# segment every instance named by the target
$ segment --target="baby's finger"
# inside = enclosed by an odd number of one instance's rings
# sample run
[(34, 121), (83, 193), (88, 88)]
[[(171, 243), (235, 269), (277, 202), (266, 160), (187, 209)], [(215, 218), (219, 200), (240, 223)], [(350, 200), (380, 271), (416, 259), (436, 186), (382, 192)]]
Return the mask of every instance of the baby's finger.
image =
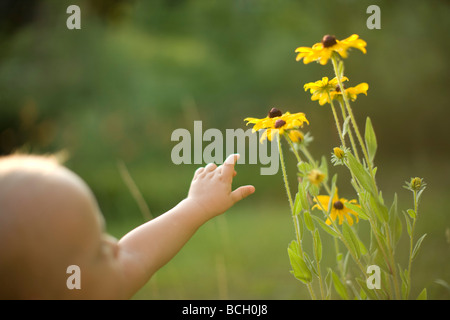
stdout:
[(194, 179), (198, 177), (204, 170), (205, 168), (203, 167), (201, 167), (197, 169), (194, 174)]
[(245, 198), (255, 192), (255, 187), (251, 185), (246, 185), (248, 186), (242, 186), (231, 192), (231, 196), (233, 200), (235, 203)]
[(205, 170), (205, 174), (206, 173), (213, 171), (217, 168), (217, 165), (213, 163), (209, 163), (205, 168), (204, 172)]
[(230, 154), (232, 155), (228, 156), (222, 166), (222, 173), (224, 176), (228, 176), (232, 177), (233, 175), (235, 163), (236, 163), (240, 156), (239, 154)]

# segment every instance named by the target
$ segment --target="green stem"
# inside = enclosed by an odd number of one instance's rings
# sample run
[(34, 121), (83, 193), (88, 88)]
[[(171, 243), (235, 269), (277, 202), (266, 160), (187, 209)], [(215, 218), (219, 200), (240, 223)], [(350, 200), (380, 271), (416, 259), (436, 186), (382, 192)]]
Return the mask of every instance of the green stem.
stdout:
[[(356, 158), (358, 162), (360, 162), (359, 155), (357, 151), (356, 145), (351, 130), (348, 130), (348, 133), (352, 147), (355, 157)], [(343, 104), (340, 100), (339, 102), (340, 107), (342, 114), (342, 116), (344, 120), (344, 122), (347, 117), (347, 116), (344, 105)]]
[(291, 148), (292, 149), (294, 154), (296, 157), (298, 163), (301, 162), (301, 159), (299, 155), (297, 150), (296, 150), (295, 146), (291, 140), (285, 135), (284, 136), (286, 140), (289, 144)]
[(388, 244), (388, 251), (392, 266), (392, 272), (394, 284), (395, 293), (397, 298), (400, 299), (401, 297), (400, 289), (399, 284), (397, 270), (392, 246), (390, 245), (392, 244), (390, 235), (389, 228), (385, 222), (384, 228), (386, 232), (386, 241)]
[[(330, 103), (335, 121), (337, 129), (337, 131), (338, 131), (342, 146), (344, 147), (346, 146), (345, 143), (344, 136), (343, 138), (342, 132), (339, 121), (334, 105), (329, 91), (327, 92)], [(345, 121), (345, 118), (344, 119)]]
[(283, 153), (281, 145), (281, 139), (279, 135), (278, 135), (277, 139), (279, 152), (280, 160), (282, 169), (283, 179), (285, 186), (291, 211), (291, 212), (294, 217), (294, 205), (291, 194), (290, 189), (287, 178), (286, 167), (285, 165)]
[(337, 63), (336, 56), (332, 54), (332, 62), (333, 66), (336, 76), (342, 95), (346, 108), (352, 122), (354, 130), (358, 139), (366, 161), (369, 169), (370, 174), (374, 183), (376, 188), (375, 178), (374, 178), (372, 164), (369, 157), (365, 144), (360, 132), (347, 96), (346, 97), (344, 86), (343, 86), (341, 77), (337, 69)]
[[(303, 257), (303, 249), (301, 243), (301, 239), (300, 235), (298, 222), (294, 210), (294, 205), (290, 189), (288, 182), (285, 163), (282, 149), (281, 144), (281, 139), (278, 134), (277, 138), (279, 153), (282, 170), (283, 175), (283, 179), (288, 198), (294, 225), (299, 250), (299, 254)], [(306, 285), (309, 291), (310, 295), (313, 300), (317, 300), (315, 294), (311, 285), (311, 283), (307, 283)]]
[[(374, 219), (371, 214), (370, 216), (369, 214), (369, 223), (371, 227), (372, 231), (373, 236), (374, 235), (377, 242), (378, 246), (381, 250), (381, 252), (391, 274), (392, 274), (394, 283), (395, 295), (398, 299), (400, 296), (400, 290), (398, 284), (398, 276), (395, 265), (394, 258), (391, 252), (390, 246), (387, 248), (389, 252), (389, 256), (387, 255), (385, 250), (379, 237), (378, 234), (377, 228), (376, 228)], [(365, 211), (370, 212), (370, 209)], [(387, 230), (386, 228), (385, 226), (385, 230)]]
[(300, 149), (306, 157), (310, 163), (314, 165), (315, 163), (314, 159), (306, 148), (307, 147), (301, 146), (300, 145)]
[[(315, 258), (317, 267), (319, 281), (319, 285), (321, 294), (321, 299), (323, 300), (325, 299), (325, 295), (323, 281), (321, 273), (320, 262), (317, 256), (315, 255), (314, 254)], [(314, 252), (317, 252), (317, 249), (315, 241), (313, 241)], [(311, 233), (313, 236), (314, 238), (313, 232), (315, 232), (316, 231), (311, 231)]]
[[(340, 272), (341, 278), (341, 279), (345, 284), (345, 275), (343, 265), (343, 258), (342, 256), (340, 260), (337, 260), (338, 268)], [(336, 254), (336, 257), (339, 257), (341, 254), (339, 248), (338, 238), (334, 238), (334, 242)]]
[(414, 199), (414, 209), (415, 215), (411, 229), (410, 244), (410, 248), (408, 266), (408, 290), (405, 297), (407, 300), (409, 295), (411, 284), (411, 272), (412, 262), (413, 242), (413, 238), (416, 221), (418, 212), (417, 193), (416, 189), (413, 191)]

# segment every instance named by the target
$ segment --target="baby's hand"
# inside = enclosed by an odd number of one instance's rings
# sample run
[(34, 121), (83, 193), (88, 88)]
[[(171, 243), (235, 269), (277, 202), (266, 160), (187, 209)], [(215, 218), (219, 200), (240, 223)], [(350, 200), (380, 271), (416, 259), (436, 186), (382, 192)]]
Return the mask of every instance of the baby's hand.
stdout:
[(196, 203), (201, 207), (208, 219), (218, 215), (226, 211), (237, 202), (252, 194), (256, 190), (252, 185), (242, 186), (232, 192), (232, 179), (236, 174), (234, 166), (239, 157), (239, 154), (231, 154), (222, 165), (218, 167), (212, 163), (200, 168), (196, 171), (189, 190), (188, 198)]

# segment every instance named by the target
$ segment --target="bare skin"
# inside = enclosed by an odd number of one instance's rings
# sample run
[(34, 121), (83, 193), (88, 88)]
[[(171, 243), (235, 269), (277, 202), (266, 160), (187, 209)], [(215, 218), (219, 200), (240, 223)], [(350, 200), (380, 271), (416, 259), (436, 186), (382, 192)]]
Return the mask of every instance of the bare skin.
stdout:
[[(0, 299), (129, 299), (150, 279), (152, 275), (174, 257), (200, 226), (214, 217), (223, 213), (235, 204), (255, 191), (254, 186), (242, 186), (233, 191), (231, 185), (235, 172), (234, 167), (239, 155), (230, 155), (222, 166), (211, 164), (197, 170), (193, 178), (187, 197), (171, 210), (131, 231), (118, 241), (105, 233), (104, 221), (95, 199), (88, 186), (73, 172), (45, 158), (28, 156), (13, 156), (0, 159), (0, 284)], [(81, 273), (81, 290), (69, 290), (65, 284), (69, 275), (65, 272), (70, 264), (79, 266)]]

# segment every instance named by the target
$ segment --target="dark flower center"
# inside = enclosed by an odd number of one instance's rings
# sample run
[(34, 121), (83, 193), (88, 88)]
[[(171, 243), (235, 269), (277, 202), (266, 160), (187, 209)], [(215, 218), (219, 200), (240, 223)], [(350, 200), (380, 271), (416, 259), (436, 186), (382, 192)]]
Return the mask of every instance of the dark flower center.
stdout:
[(343, 203), (342, 202), (338, 200), (339, 201), (337, 201), (333, 203), (333, 207), (338, 210), (342, 210), (344, 207)]
[(322, 43), (325, 48), (333, 46), (333, 45), (337, 44), (337, 42), (335, 36), (327, 35), (325, 35), (322, 40)]
[(282, 113), (279, 109), (273, 108), (269, 111), (268, 116), (270, 118), (278, 117), (282, 115)]
[[(339, 85), (337, 85), (335, 89), (336, 92), (341, 92), (341, 90)], [(345, 90), (345, 86), (346, 85), (342, 84), (344, 90)]]
[(279, 128), (285, 125), (287, 123), (283, 120), (280, 119), (276, 120), (275, 124), (275, 128)]

